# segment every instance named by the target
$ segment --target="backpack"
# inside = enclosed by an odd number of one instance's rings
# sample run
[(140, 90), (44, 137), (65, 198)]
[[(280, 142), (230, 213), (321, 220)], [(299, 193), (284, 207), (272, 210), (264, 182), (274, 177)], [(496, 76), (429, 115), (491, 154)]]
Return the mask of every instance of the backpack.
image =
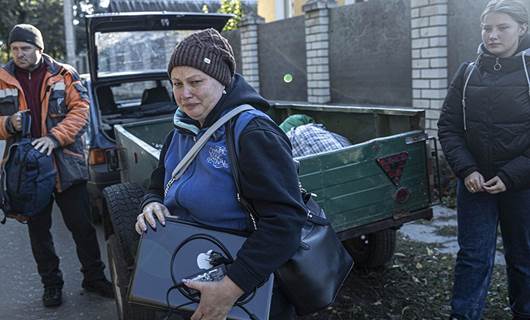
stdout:
[(53, 162), (52, 157), (40, 152), (33, 147), (30, 136), (31, 120), (28, 112), (23, 112), (21, 117), (22, 125), (22, 131), (16, 142), (11, 145), (7, 151), (7, 155), (3, 162), (2, 169), (0, 176), (1, 183), (0, 194), (0, 207), (4, 213), (4, 217), (0, 223), (5, 224), (6, 217), (19, 215), (29, 218), (39, 213), (48, 205), (55, 187), (56, 175), (56, 171)]

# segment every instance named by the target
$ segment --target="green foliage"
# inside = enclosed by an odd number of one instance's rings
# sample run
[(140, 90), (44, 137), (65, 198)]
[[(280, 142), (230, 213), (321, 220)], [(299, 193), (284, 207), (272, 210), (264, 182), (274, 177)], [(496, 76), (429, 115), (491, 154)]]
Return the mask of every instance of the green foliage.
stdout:
[(218, 13), (232, 14), (236, 16), (229, 20), (225, 27), (223, 31), (228, 31), (238, 29), (241, 20), (243, 16), (243, 12), (240, 0), (221, 0), (221, 7), (219, 8)]
[(45, 46), (44, 51), (57, 59), (62, 59), (65, 55), (63, 11), (63, 5), (62, 0), (20, 0), (16, 1), (10, 0), (0, 0), (0, 6), (2, 9), (2, 14), (0, 14), (0, 40), (2, 44), (0, 51), (0, 63), (5, 63), (8, 58), (8, 51), (7, 44), (9, 32), (15, 24), (24, 23), (32, 24), (39, 28), (43, 34), (44, 42)]

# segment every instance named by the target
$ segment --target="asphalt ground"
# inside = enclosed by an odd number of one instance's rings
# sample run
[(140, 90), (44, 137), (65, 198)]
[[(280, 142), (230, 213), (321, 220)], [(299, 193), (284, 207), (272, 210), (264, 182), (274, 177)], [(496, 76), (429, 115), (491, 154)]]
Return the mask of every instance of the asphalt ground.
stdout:
[[(63, 305), (56, 308), (44, 308), (41, 301), (43, 289), (31, 251), (27, 226), (9, 218), (5, 225), (0, 225), (0, 320), (13, 320), (17, 319), (32, 320), (113, 320), (117, 319), (116, 310), (114, 300), (100, 297), (92, 293), (85, 292), (81, 287), (82, 275), (80, 271), (81, 267), (76, 255), (74, 243), (71, 234), (63, 223), (62, 216), (55, 205), (52, 219), (53, 223), (52, 230), (56, 251), (61, 261), (60, 267), (63, 273), (65, 284), (63, 290)], [(97, 228), (98, 232), (98, 238), (103, 261), (107, 266), (106, 246), (101, 228)], [(109, 280), (110, 278), (107, 267), (105, 271)]]

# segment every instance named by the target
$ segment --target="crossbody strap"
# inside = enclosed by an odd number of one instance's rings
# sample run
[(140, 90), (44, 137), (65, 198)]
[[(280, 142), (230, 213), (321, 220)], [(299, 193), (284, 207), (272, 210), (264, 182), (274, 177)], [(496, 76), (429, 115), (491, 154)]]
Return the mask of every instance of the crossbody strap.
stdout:
[(255, 109), (249, 105), (241, 105), (232, 110), (216, 121), (199, 139), (187, 153), (172, 172), (172, 177), (165, 186), (164, 194), (165, 196), (175, 181), (179, 179), (197, 155), (202, 148), (217, 129), (218, 129), (232, 118), (242, 112)]

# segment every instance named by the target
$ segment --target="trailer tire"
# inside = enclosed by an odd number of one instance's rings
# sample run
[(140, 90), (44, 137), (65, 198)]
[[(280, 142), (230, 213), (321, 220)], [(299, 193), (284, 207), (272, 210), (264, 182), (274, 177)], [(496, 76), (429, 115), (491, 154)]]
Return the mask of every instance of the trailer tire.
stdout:
[(139, 237), (134, 228), (135, 223), (139, 212), (139, 207), (141, 199), (145, 193), (141, 187), (132, 183), (124, 183), (106, 187), (103, 191), (104, 202), (112, 228), (112, 232), (115, 236), (122, 250), (121, 255), (129, 266), (133, 265)]
[(346, 240), (343, 243), (353, 259), (356, 267), (361, 268), (377, 268), (386, 266), (391, 260), (395, 251), (396, 241), (396, 230), (392, 229), (388, 229), (380, 231), (362, 237), (358, 237)]
[(115, 301), (117, 308), (118, 320), (146, 320), (155, 319), (155, 311), (142, 306), (132, 304), (127, 301), (127, 296), (131, 275), (131, 270), (121, 255), (121, 250), (119, 242), (115, 235), (111, 235), (107, 242), (107, 248), (108, 260), (115, 296)]

